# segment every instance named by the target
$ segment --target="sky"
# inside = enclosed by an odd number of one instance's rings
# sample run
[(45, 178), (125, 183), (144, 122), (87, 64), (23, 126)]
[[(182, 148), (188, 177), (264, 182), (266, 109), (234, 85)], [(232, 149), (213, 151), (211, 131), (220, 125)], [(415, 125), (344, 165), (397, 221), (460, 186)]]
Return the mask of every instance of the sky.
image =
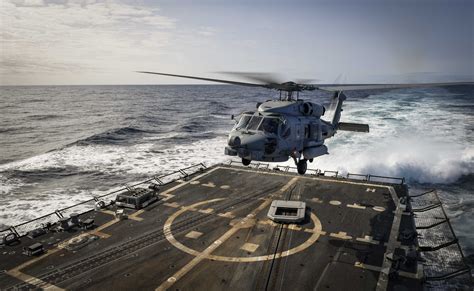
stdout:
[(422, 82), (474, 80), (474, 0), (335, 0), (327, 1), (205, 0), (196, 1), (178, 0), (147, 1), (143, 0), (103, 1), (85, 0), (0, 0), (0, 85), (69, 85), (92, 84), (182, 84), (199, 83), (190, 80), (139, 74), (134, 71), (153, 71), (223, 78), (222, 71), (277, 72), (283, 80), (305, 79), (318, 79), (324, 83), (365, 82)]

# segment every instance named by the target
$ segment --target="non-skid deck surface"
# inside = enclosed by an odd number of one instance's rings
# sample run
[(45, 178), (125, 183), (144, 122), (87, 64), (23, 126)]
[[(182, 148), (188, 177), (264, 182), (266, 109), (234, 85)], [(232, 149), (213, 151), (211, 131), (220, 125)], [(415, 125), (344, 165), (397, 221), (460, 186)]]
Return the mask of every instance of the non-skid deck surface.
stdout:
[[(84, 217), (92, 216), (101, 223), (90, 233), (98, 235), (99, 239), (76, 251), (58, 249), (56, 244), (45, 242), (66, 239), (64, 234), (49, 234), (36, 238), (49, 248), (46, 254), (33, 260), (20, 254), (22, 247), (32, 244), (33, 240), (24, 238), (19, 245), (2, 248), (0, 258), (0, 268), (7, 270), (0, 277), (0, 288), (45, 288), (51, 290), (58, 288), (77, 290), (89, 289), (104, 290), (224, 290), (327, 290), (387, 290), (396, 289), (401, 286), (412, 289), (421, 289), (420, 270), (415, 266), (393, 278), (388, 276), (393, 263), (387, 257), (388, 253), (403, 252), (408, 247), (397, 240), (399, 233), (411, 223), (401, 223), (403, 207), (398, 202), (398, 197), (406, 194), (403, 187), (393, 187), (387, 184), (371, 184), (367, 182), (296, 175), (277, 171), (259, 171), (241, 167), (217, 166), (195, 175), (191, 179), (174, 184), (161, 191), (160, 201), (137, 213), (130, 212), (130, 220), (116, 221), (109, 211), (88, 213)], [(300, 224), (277, 224), (266, 218), (269, 207), (273, 199), (299, 200), (307, 202), (306, 219)], [(79, 235), (82, 230), (65, 235), (69, 238)]]

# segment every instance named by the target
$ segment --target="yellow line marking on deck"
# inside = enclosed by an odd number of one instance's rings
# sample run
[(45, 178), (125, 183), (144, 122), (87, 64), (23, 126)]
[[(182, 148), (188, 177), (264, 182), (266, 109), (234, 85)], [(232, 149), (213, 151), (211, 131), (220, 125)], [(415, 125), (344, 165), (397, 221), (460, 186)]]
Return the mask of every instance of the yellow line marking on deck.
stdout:
[(179, 204), (175, 202), (170, 203), (166, 202), (168, 203), (163, 203), (163, 205), (174, 208), (179, 208), (180, 206)]
[[(196, 251), (185, 246), (176, 240), (171, 232), (171, 226), (175, 218), (187, 210), (186, 206), (169, 217), (164, 226), (164, 232), (167, 239), (171, 243), (176, 247), (195, 256), (192, 260), (167, 280), (160, 285), (156, 290), (165, 290), (171, 287), (176, 280), (178, 280), (186, 274), (204, 259), (209, 259), (235, 261), (256, 261), (277, 258), (303, 250), (316, 241), (320, 234), (313, 234), (308, 241), (293, 249), (288, 251), (283, 256), (281, 253), (257, 257), (223, 257), (211, 255), (213, 251), (243, 227), (247, 227), (246, 220), (253, 220), (257, 213), (258, 213), (271, 204), (272, 200), (267, 199), (258, 207), (251, 212), (251, 213), (241, 220), (244, 223), (236, 223), (225, 233), (203, 251), (201, 252)], [(278, 191), (279, 193), (283, 193), (297, 181), (300, 177), (295, 177)], [(207, 201), (199, 202), (188, 207), (191, 208), (208, 203), (224, 200), (224, 198), (218, 198)], [(312, 214), (316, 220), (315, 221), (315, 228), (319, 227), (321, 230), (321, 225), (318, 219)], [(174, 278), (174, 280), (169, 279)]]
[(99, 211), (105, 214), (111, 215), (115, 217), (115, 212), (110, 210), (101, 210)]
[(166, 193), (162, 193), (157, 195), (162, 196), (166, 197), (162, 199), (162, 201), (166, 201), (174, 197), (175, 195), (170, 194)]
[(111, 235), (103, 232), (97, 231), (95, 231), (91, 234), (96, 235), (102, 238), (107, 238), (111, 237)]
[(128, 216), (128, 218), (136, 221), (142, 221), (145, 219), (141, 217), (139, 217), (137, 216), (145, 212), (145, 210), (143, 209), (140, 210), (139, 210)]
[(20, 280), (26, 283), (36, 286), (45, 290), (65, 290), (63, 289), (51, 284), (40, 279), (24, 273), (20, 271), (20, 270), (25, 268), (51, 255), (59, 251), (59, 248), (56, 248), (49, 250), (44, 254), (38, 257), (28, 261), (6, 272), (7, 274)]
[(170, 193), (171, 192), (184, 186), (198, 180), (199, 179), (221, 168), (222, 167), (216, 167), (216, 168), (209, 170), (201, 174), (186, 182), (182, 183), (179, 184), (166, 190), (160, 195), (169, 195)]
[(105, 238), (107, 238), (111, 236), (112, 235), (101, 232), (104, 229), (120, 221), (120, 219), (116, 218), (106, 223), (91, 231), (90, 234), (92, 234)]

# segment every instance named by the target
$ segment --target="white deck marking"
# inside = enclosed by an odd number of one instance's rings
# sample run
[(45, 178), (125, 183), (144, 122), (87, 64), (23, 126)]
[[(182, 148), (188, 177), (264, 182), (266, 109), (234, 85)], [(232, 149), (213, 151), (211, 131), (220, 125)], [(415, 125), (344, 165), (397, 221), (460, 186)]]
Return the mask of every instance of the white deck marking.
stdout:
[(226, 213), (221, 213), (217, 214), (219, 217), (230, 218), (230, 219), (235, 218), (235, 215), (232, 214), (232, 212), (224, 212)]
[(249, 243), (245, 243), (239, 248), (241, 249), (248, 252), (252, 253), (256, 251), (256, 249), (260, 246), (257, 244)]
[(371, 192), (373, 193), (377, 190), (375, 188), (368, 188), (367, 187), (366, 192)]
[(341, 205), (341, 202), (336, 200), (332, 200), (328, 203), (335, 206)]
[[(372, 209), (378, 212), (382, 212), (385, 211), (385, 208), (380, 206), (374, 206)], [(396, 210), (395, 213), (393, 214), (396, 214)]]
[(320, 204), (324, 202), (319, 198), (315, 197), (311, 199), (312, 202), (319, 203)]
[(228, 185), (223, 185), (219, 188), (224, 189), (230, 189), (230, 186)]
[(362, 206), (358, 204), (354, 203), (355, 204), (347, 204), (347, 207), (357, 209), (366, 209), (366, 207), (364, 206)]
[(206, 184), (202, 184), (202, 186), (210, 187), (213, 188), (217, 186), (213, 183), (213, 182), (209, 182)]
[(373, 244), (377, 245), (381, 244), (381, 242), (377, 240), (374, 240), (372, 236), (365, 235), (363, 238), (356, 238), (356, 242), (357, 241)]
[(345, 232), (340, 231), (339, 233), (330, 233), (330, 236), (333, 237), (345, 240), (349, 240), (353, 238), (352, 237), (347, 235), (347, 233)]
[(204, 214), (209, 214), (213, 212), (214, 210), (211, 208), (206, 208), (208, 209), (202, 209), (197, 211)]
[(188, 238), (196, 239), (203, 235), (203, 233), (201, 232), (196, 231), (192, 231), (188, 233), (184, 236)]

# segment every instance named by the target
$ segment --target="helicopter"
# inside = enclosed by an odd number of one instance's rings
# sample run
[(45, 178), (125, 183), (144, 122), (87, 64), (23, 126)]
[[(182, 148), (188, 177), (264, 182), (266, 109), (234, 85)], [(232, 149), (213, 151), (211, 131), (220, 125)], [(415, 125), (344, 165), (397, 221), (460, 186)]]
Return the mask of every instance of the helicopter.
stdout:
[[(256, 104), (257, 111), (248, 111), (241, 113), (238, 120), (233, 117), (235, 124), (229, 134), (225, 151), (226, 155), (240, 157), (243, 165), (247, 166), (253, 161), (276, 162), (284, 162), (292, 158), (299, 174), (304, 175), (307, 169), (307, 162), (312, 163), (315, 158), (328, 154), (328, 147), (324, 144), (325, 140), (334, 136), (338, 131), (369, 132), (369, 124), (364, 124), (340, 122), (343, 103), (347, 97), (343, 91), (356, 90), (388, 89), (439, 86), (466, 85), (472, 85), (474, 82), (426, 83), (396, 84), (307, 84), (290, 81), (281, 83), (263, 73), (231, 73), (260, 83), (255, 83), (164, 73), (145, 71), (136, 71), (141, 73), (183, 78), (215, 82), (250, 87), (260, 87), (279, 91), (279, 98), (275, 100), (269, 100)], [(328, 110), (323, 105), (298, 98), (301, 91), (320, 90), (332, 92), (332, 100)], [(328, 112), (333, 112), (332, 116), (328, 121), (322, 118)]]

